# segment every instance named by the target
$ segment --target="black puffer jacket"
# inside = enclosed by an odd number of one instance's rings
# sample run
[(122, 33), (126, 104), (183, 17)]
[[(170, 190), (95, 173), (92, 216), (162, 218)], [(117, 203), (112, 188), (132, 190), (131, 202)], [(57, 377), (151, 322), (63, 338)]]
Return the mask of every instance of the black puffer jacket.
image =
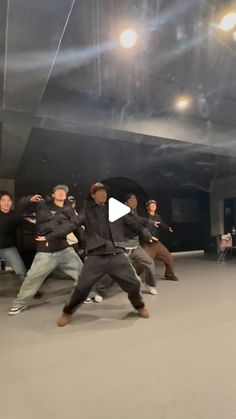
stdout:
[(138, 216), (133, 214), (129, 214), (112, 223), (108, 219), (108, 204), (101, 206), (96, 204), (90, 197), (86, 202), (85, 209), (78, 215), (71, 217), (67, 215), (64, 209), (62, 211), (61, 216), (68, 216), (68, 222), (61, 223), (60, 219), (55, 220), (54, 229), (53, 233), (49, 233), (45, 236), (50, 240), (61, 237), (73, 229), (81, 225), (85, 225), (86, 241), (86, 249), (89, 253), (95, 250), (106, 246), (107, 242), (111, 237), (112, 242), (115, 247), (125, 249), (125, 245), (124, 244), (127, 240), (125, 233), (128, 227), (133, 233), (141, 236), (145, 242), (149, 242), (152, 237), (148, 229), (144, 228)]
[[(73, 223), (68, 229), (68, 221), (74, 217), (75, 217), (75, 212), (71, 205), (66, 203), (63, 207), (57, 207), (52, 199), (46, 199), (48, 200), (43, 200), (38, 203), (36, 209), (36, 235), (41, 236), (47, 236), (47, 242), (37, 242), (37, 251), (44, 252), (54, 252), (62, 250), (70, 246), (69, 245), (66, 239), (66, 235), (78, 229)], [(57, 227), (58, 225), (61, 230), (61, 233), (58, 237), (54, 236), (50, 238), (48, 237)]]

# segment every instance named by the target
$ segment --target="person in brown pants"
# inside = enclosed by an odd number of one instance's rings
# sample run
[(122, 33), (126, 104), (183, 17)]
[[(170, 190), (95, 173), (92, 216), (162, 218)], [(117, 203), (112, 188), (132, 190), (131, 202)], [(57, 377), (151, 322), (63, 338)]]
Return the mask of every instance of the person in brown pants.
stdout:
[(165, 265), (165, 270), (164, 279), (174, 281), (178, 281), (178, 279), (174, 273), (173, 263), (174, 265), (173, 257), (167, 248), (159, 241), (159, 237), (158, 230), (161, 228), (169, 232), (173, 232), (172, 228), (163, 222), (161, 218), (157, 213), (157, 202), (153, 200), (149, 200), (146, 204), (148, 218), (150, 222), (148, 227), (150, 232), (152, 236), (158, 238), (158, 242), (149, 245), (145, 244), (144, 248), (149, 255), (155, 260), (161, 260)]

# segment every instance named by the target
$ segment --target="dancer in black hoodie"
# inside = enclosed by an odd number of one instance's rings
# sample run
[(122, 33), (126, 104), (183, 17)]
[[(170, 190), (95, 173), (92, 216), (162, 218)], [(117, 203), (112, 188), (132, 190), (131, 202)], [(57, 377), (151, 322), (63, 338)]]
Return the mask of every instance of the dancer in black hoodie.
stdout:
[(90, 195), (87, 201), (84, 213), (78, 217), (77, 223), (85, 225), (86, 237), (86, 247), (88, 255), (78, 282), (70, 299), (63, 309), (63, 312), (58, 321), (58, 326), (63, 327), (69, 323), (74, 312), (82, 304), (89, 294), (93, 286), (102, 278), (107, 274), (114, 278), (121, 288), (126, 292), (131, 303), (141, 317), (146, 318), (150, 317), (148, 311), (145, 307), (140, 291), (140, 281), (125, 252), (124, 241), (125, 243), (124, 230), (124, 226), (129, 227), (138, 234), (142, 234), (145, 242), (152, 242), (152, 237), (148, 230), (143, 229), (135, 215), (129, 214), (112, 223), (108, 219), (107, 193), (106, 188), (103, 184), (99, 182), (91, 186)]
[[(156, 277), (155, 272), (155, 265), (153, 259), (143, 248), (140, 244), (139, 240), (140, 238), (138, 234), (128, 228), (125, 228), (125, 241), (124, 246), (129, 257), (129, 259), (132, 264), (138, 271), (141, 269), (141, 273), (145, 269), (145, 278), (146, 288), (147, 292), (153, 295), (157, 295), (156, 285), (157, 285)], [(99, 283), (96, 289), (96, 293), (94, 297), (94, 302), (98, 303), (102, 302), (109, 289), (113, 283), (113, 278), (106, 276)], [(124, 201), (127, 206), (131, 209), (131, 213), (137, 216), (143, 227), (149, 226), (149, 221), (145, 218), (139, 216), (137, 211), (138, 203), (136, 195), (133, 193), (128, 193), (125, 197)]]

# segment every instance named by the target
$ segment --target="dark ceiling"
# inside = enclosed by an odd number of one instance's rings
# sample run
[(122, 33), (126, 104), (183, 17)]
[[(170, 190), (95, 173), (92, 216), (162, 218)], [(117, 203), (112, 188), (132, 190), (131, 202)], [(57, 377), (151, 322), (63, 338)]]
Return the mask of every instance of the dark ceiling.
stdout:
[[(119, 145), (122, 158), (125, 150), (134, 154), (137, 165), (132, 166), (133, 176), (139, 173), (143, 153), (141, 142), (151, 147), (146, 155), (144, 173), (154, 174), (157, 166), (167, 173), (172, 171), (173, 165), (193, 169), (204, 184), (205, 180), (231, 170), (231, 156), (236, 156), (236, 71), (236, 43), (232, 39), (232, 34), (226, 34), (216, 28), (216, 24), (224, 12), (230, 8), (233, 1), (203, 0), (41, 0), (0, 0), (0, 54), (1, 58), (0, 91), (0, 118), (2, 122), (0, 160), (0, 177), (15, 177), (21, 160), (20, 171), (24, 169), (24, 176), (29, 173), (27, 156), (29, 152), (50, 153), (50, 144), (44, 139), (55, 135), (73, 137), (72, 133), (78, 136), (78, 146), (84, 138), (82, 155), (88, 153), (84, 149), (95, 137), (105, 150), (107, 167), (113, 161), (110, 140)], [(128, 26), (137, 28), (140, 32), (140, 41), (135, 51), (124, 51), (115, 42), (119, 30)], [(187, 153), (175, 152), (160, 164), (159, 148), (163, 146), (163, 139), (187, 142)], [(173, 113), (173, 99), (184, 92), (192, 97), (191, 113), (183, 117)], [(196, 144), (202, 145), (200, 158), (196, 150)]]

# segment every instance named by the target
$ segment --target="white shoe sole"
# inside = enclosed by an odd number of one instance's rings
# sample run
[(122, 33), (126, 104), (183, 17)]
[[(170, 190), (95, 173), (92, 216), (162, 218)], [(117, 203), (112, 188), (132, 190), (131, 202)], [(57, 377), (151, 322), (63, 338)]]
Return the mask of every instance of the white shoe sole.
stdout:
[(154, 287), (150, 289), (149, 286), (146, 285), (145, 287), (145, 284), (142, 288), (142, 292), (145, 294), (149, 294), (150, 295), (155, 296), (159, 293), (158, 292)]
[(93, 302), (93, 300), (91, 299), (88, 300), (87, 298), (83, 303), (84, 304), (92, 304)]
[(19, 309), (16, 311), (11, 311), (11, 309), (8, 313), (9, 316), (15, 316), (19, 314), (28, 307), (26, 306), (24, 307), (23, 307)]

